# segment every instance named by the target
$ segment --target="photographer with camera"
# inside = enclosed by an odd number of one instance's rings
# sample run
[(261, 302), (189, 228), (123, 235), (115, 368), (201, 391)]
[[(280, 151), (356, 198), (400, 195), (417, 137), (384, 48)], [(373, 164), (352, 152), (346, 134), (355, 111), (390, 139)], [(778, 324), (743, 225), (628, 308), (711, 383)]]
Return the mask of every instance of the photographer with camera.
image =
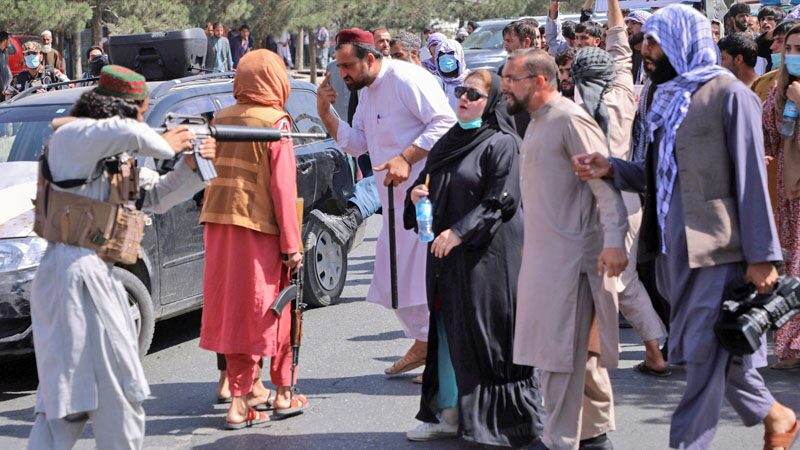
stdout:
[(576, 174), (583, 180), (611, 177), (618, 188), (645, 194), (644, 212), (639, 245), (639, 260), (655, 260), (658, 289), (671, 305), (669, 362), (686, 363), (687, 388), (671, 420), (670, 441), (671, 448), (709, 449), (720, 415), (723, 399), (727, 399), (747, 426), (765, 423), (765, 449), (790, 449), (799, 429), (794, 411), (774, 400), (757, 369), (767, 364), (764, 339), (754, 355), (732, 356), (714, 335), (727, 285), (743, 278), (764, 294), (779, 280), (775, 264), (782, 259), (767, 191), (759, 101), (749, 89), (717, 64), (719, 59), (708, 20), (690, 7), (674, 4), (658, 10), (643, 26), (645, 37), (642, 52), (646, 65), (653, 67), (651, 78), (655, 90), (646, 120), (651, 131), (646, 137), (647, 155), (645, 162), (630, 162), (595, 154), (573, 158)]
[[(84, 93), (74, 105), (69, 117), (53, 120), (54, 132), (41, 158), (34, 229), (48, 244), (32, 285), (30, 303), (37, 371), (39, 382), (34, 425), (27, 444), (30, 449), (68, 449), (74, 446), (88, 421), (92, 421), (97, 448), (106, 449), (139, 449), (143, 447), (145, 419), (142, 403), (150, 393), (139, 356), (137, 333), (125, 289), (114, 276), (115, 264), (131, 264), (136, 262), (146, 219), (141, 210), (160, 213), (185, 200), (204, 187), (191, 155), (184, 156), (171, 172), (161, 176), (153, 170), (138, 168), (130, 154), (167, 160), (192, 147), (195, 136), (182, 126), (160, 135), (142, 120), (150, 102), (144, 77), (126, 68), (110, 65), (102, 69), (97, 87)], [(215, 141), (207, 138), (198, 149), (202, 157), (213, 158), (216, 150)]]

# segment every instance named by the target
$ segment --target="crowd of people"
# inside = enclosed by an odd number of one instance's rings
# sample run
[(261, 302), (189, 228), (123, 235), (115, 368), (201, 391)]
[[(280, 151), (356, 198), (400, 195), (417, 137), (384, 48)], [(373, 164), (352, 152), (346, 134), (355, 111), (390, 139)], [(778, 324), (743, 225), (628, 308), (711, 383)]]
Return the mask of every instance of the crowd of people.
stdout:
[[(800, 173), (797, 106), (800, 101), (800, 12), (766, 6), (753, 17), (747, 5), (733, 4), (723, 21), (714, 22), (693, 7), (676, 3), (653, 11), (622, 11), (618, 0), (608, 0), (607, 24), (592, 21), (590, 10), (577, 22), (560, 22), (558, 2), (552, 2), (544, 25), (529, 17), (509, 23), (502, 32), (508, 59), (498, 70), (468, 70), (460, 41), (428, 28), (421, 36), (407, 31), (344, 29), (334, 35), (322, 27), (310, 38), (334, 57), (316, 94), (319, 117), (340, 148), (356, 158), (362, 175), (342, 216), (311, 212), (339, 242), (347, 243), (364, 220), (382, 209), (382, 228), (376, 244), (374, 276), (365, 300), (392, 309), (412, 347), (384, 372), (390, 377), (422, 367), (419, 426), (405, 433), (412, 442), (457, 437), (479, 445), (560, 450), (613, 449), (608, 433), (628, 424), (615, 421), (613, 386), (607, 370), (618, 366), (620, 312), (645, 344), (645, 358), (633, 368), (643, 376), (670, 377), (671, 366), (685, 366), (687, 387), (671, 419), (669, 448), (709, 449), (726, 399), (747, 426), (764, 424), (764, 449), (789, 450), (800, 428), (794, 411), (775, 400), (757, 369), (766, 365), (766, 342), (753, 355), (731, 355), (713, 334), (725, 288), (741, 279), (762, 293), (770, 291), (780, 275), (800, 277)], [(303, 261), (294, 151), (290, 139), (270, 143), (206, 142), (201, 151), (214, 161), (219, 176), (204, 186), (187, 156), (166, 176), (142, 168), (142, 207), (159, 212), (205, 187), (202, 215), (206, 254), (200, 347), (217, 353), (219, 402), (230, 403), (223, 427), (235, 430), (303, 413), (310, 401), (294, 387), (290, 312), (272, 313), (273, 301)], [(111, 266), (90, 249), (60, 240), (49, 245), (33, 285), (31, 308), (40, 382), (30, 448), (68, 448), (91, 418), (100, 448), (142, 448), (144, 435), (143, 401), (148, 394), (123, 290), (111, 275)], [(47, 152), (55, 180), (84, 178), (116, 149), (169, 158), (191, 147), (192, 134), (181, 127), (161, 137), (140, 123), (148, 105), (147, 86), (140, 74), (106, 64), (96, 88), (83, 95), (69, 118), (53, 124), (57, 138)], [(216, 124), (292, 129), (285, 105), (289, 95), (290, 36), (285, 32), (272, 51), (256, 49), (246, 24), (228, 38), (221, 23), (209, 23), (208, 68), (234, 72), (235, 104), (217, 113)], [(791, 321), (775, 335), (776, 370), (800, 367), (800, 318)], [(108, 176), (60, 189), (106, 201)], [(431, 202), (433, 242), (419, 239), (418, 206)], [(30, 78), (49, 59), (42, 46), (31, 44)], [(260, 369), (268, 363), (274, 391), (263, 384)], [(56, 333), (75, 345), (63, 353)], [(389, 213), (390, 198), (403, 212), (393, 218)], [(89, 142), (92, 152), (70, 157)], [(86, 57), (101, 57), (103, 48), (92, 48)]]

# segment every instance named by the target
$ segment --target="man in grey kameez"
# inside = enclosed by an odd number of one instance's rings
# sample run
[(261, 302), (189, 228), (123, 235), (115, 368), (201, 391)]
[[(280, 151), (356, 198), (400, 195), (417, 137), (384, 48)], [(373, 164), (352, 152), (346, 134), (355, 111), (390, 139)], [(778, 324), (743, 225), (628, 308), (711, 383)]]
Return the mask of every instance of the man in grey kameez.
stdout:
[(712, 329), (719, 316), (723, 289), (733, 280), (744, 278), (764, 292), (778, 279), (773, 263), (782, 260), (767, 193), (759, 101), (750, 90), (717, 64), (719, 58), (707, 19), (688, 7), (673, 4), (656, 12), (645, 24), (644, 58), (655, 67), (651, 80), (658, 85), (648, 117), (650, 132), (646, 162), (630, 162), (610, 157), (610, 164), (599, 154), (574, 159), (576, 171), (584, 179), (610, 175), (619, 189), (645, 193), (645, 211), (640, 239), (640, 258), (655, 259), (658, 289), (671, 304), (670, 361), (686, 363), (687, 389), (673, 416), (670, 435), (670, 447), (685, 449), (709, 449), (720, 414), (723, 398), (727, 399), (748, 427), (763, 421), (768, 434), (797, 433), (795, 413), (775, 401), (756, 368), (765, 365), (765, 348), (751, 356), (736, 357), (723, 350)]
[[(138, 449), (143, 447), (145, 417), (142, 403), (150, 393), (139, 358), (137, 337), (124, 288), (112, 275), (112, 265), (104, 261), (91, 249), (50, 242), (34, 280), (31, 295), (31, 311), (39, 384), (35, 409), (36, 417), (29, 439), (29, 449), (70, 449), (80, 436), (87, 422), (91, 418), (98, 449)], [(130, 153), (162, 159), (174, 158), (176, 152), (191, 147), (190, 140), (193, 136), (184, 129), (161, 137), (147, 125), (131, 118), (114, 117), (99, 120), (83, 117), (56, 120), (48, 152), (48, 160), (53, 180), (89, 179), (87, 183), (68, 191), (105, 202), (109, 195), (109, 178), (104, 170), (98, 177), (98, 162), (108, 157)], [(143, 209), (159, 214), (185, 200), (205, 186), (186, 161), (180, 161), (172, 172), (160, 177), (155, 171), (142, 168), (140, 175), (140, 185), (144, 192)], [(143, 99), (137, 98), (140, 118), (147, 106), (146, 85)], [(206, 154), (213, 155), (213, 142), (204, 145)]]

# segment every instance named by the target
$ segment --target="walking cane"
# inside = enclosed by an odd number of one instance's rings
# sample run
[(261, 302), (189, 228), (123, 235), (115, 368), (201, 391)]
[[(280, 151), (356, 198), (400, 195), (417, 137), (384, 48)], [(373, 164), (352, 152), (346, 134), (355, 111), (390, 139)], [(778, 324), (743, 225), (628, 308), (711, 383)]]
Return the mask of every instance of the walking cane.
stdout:
[(388, 187), (389, 238), (390, 268), (391, 292), (392, 309), (398, 309), (397, 269), (396, 260), (396, 242), (395, 219), (394, 194), (394, 184), (390, 183)]

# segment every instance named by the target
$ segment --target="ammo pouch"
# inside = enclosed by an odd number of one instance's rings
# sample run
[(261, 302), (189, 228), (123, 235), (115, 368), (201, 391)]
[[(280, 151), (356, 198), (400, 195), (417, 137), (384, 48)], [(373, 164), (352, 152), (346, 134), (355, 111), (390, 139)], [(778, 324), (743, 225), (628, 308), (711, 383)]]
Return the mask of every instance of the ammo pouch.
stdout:
[(92, 249), (105, 261), (111, 263), (134, 264), (138, 259), (147, 216), (129, 203), (138, 198), (138, 175), (139, 171), (133, 158), (114, 157), (104, 161), (104, 171), (109, 175), (110, 183), (109, 201), (104, 202), (69, 192), (54, 189), (53, 185), (63, 188), (71, 188), (83, 185), (92, 180), (68, 180), (60, 182), (53, 182), (47, 159), (47, 148), (39, 160), (39, 173), (37, 185), (37, 195), (34, 201), (35, 211), (34, 232), (48, 241)]

